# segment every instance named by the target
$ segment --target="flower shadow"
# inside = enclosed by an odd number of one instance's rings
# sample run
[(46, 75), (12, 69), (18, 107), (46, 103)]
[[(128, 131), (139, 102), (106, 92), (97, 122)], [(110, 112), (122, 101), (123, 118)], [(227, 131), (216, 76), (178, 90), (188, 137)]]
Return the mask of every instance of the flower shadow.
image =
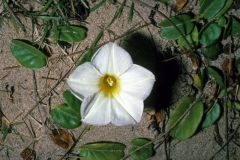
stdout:
[(131, 56), (133, 60), (134, 64), (141, 65), (149, 70), (155, 75), (156, 79), (153, 89), (149, 97), (144, 101), (145, 111), (150, 110), (154, 110), (158, 111), (169, 106), (170, 106), (171, 98), (175, 91), (171, 88), (178, 78), (180, 73), (179, 66), (175, 59), (168, 62), (162, 62), (163, 59), (166, 59), (162, 56), (168, 54), (169, 50), (163, 51), (158, 51), (161, 49), (157, 49), (150, 37), (140, 33), (135, 33), (126, 38), (121, 40), (120, 46), (124, 48)]

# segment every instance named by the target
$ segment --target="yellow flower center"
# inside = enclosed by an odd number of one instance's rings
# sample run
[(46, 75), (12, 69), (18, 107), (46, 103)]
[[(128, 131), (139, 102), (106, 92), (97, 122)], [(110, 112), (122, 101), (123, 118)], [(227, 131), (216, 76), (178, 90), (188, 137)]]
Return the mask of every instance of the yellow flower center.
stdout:
[(101, 77), (100, 77), (98, 86), (99, 86), (100, 91), (106, 96), (104, 97), (111, 97), (115, 94), (119, 93), (119, 84), (120, 80), (114, 75), (110, 75), (106, 74)]

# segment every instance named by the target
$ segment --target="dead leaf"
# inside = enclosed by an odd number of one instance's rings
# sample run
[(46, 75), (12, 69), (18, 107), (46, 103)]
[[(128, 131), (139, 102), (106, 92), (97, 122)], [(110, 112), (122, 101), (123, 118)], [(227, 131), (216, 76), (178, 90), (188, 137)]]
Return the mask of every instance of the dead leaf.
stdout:
[(174, 12), (176, 12), (180, 10), (184, 7), (187, 2), (187, 0), (176, 0), (176, 3), (173, 9)]
[(74, 142), (72, 137), (69, 133), (62, 129), (54, 129), (53, 131), (52, 129), (52, 134), (50, 134), (50, 136), (53, 142), (57, 145), (65, 149), (69, 149), (73, 146)]
[(206, 106), (207, 105), (214, 99), (215, 95), (217, 92), (217, 84), (216, 84), (212, 87), (210, 95), (208, 97), (205, 102)]
[(192, 55), (189, 56), (191, 60), (192, 64), (193, 73), (196, 73), (199, 65), (199, 60), (196, 56), (192, 54)]
[(222, 66), (223, 74), (227, 75), (228, 76), (232, 76), (233, 74), (233, 70), (232, 72), (233, 66), (233, 59), (231, 59), (231, 63), (230, 64), (229, 58), (225, 58), (223, 63)]
[(158, 111), (160, 112), (155, 113), (154, 118), (157, 123), (160, 123), (162, 120), (162, 110)]
[(25, 160), (35, 160), (36, 158), (36, 152), (35, 151), (28, 148), (27, 148), (23, 150), (20, 154), (21, 157)]
[(158, 123), (162, 121), (162, 110), (161, 110), (157, 112), (154, 110), (150, 110), (148, 111), (147, 112), (147, 119), (150, 120), (152, 119), (153, 120), (157, 122)]

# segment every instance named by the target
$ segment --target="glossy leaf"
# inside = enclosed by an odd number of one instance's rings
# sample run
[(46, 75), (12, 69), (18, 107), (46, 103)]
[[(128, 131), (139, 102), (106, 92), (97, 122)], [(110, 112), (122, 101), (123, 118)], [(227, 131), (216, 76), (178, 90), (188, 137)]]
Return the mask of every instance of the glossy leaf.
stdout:
[(80, 150), (80, 158), (84, 160), (117, 160), (121, 159), (124, 155), (124, 153), (125, 145), (120, 143), (106, 142), (99, 142), (97, 143), (92, 143), (86, 144), (80, 147), (81, 148), (76, 148), (73, 150)]
[[(200, 100), (200, 102), (197, 102), (185, 116), (170, 132), (170, 135), (180, 140), (184, 140), (192, 136), (196, 131), (201, 121), (203, 114), (203, 104)], [(179, 119), (194, 101), (195, 99), (195, 97), (191, 96), (193, 97), (188, 97), (184, 98), (174, 110), (171, 114), (170, 117), (168, 124), (168, 129), (170, 129)]]
[(234, 0), (226, 0), (226, 3), (219, 13), (215, 16), (217, 17), (223, 15), (232, 5)]
[[(186, 35), (190, 33), (194, 28), (194, 25), (191, 21), (190, 23), (191, 18), (192, 17), (186, 14), (182, 14), (184, 15), (178, 15), (174, 17), (171, 17), (170, 19), (179, 29), (183, 34), (184, 35)], [(163, 27), (161, 31), (160, 32), (160, 36), (165, 39), (172, 40), (173, 40), (177, 39), (181, 37), (180, 33), (176, 30), (168, 20), (163, 20), (160, 24), (159, 22), (159, 26)]]
[(221, 112), (221, 108), (219, 104), (217, 102), (215, 105), (211, 107), (209, 111), (207, 111), (207, 112), (201, 126), (201, 128), (205, 128), (215, 123), (216, 121), (220, 116)]
[(224, 86), (224, 85), (222, 76), (217, 72), (219, 72), (217, 68), (209, 67), (207, 67), (207, 71), (210, 76), (213, 77), (216, 82), (220, 87), (222, 89), (226, 88)]
[(240, 35), (240, 22), (238, 21), (233, 17), (232, 18), (232, 31), (231, 35), (235, 37), (239, 37)]
[(41, 52), (41, 51), (30, 45), (20, 40), (13, 39), (10, 48), (13, 55), (21, 65), (27, 68), (34, 69), (36, 69), (44, 67), (46, 64), (46, 60), (47, 56)]
[(227, 23), (226, 18), (223, 16), (222, 16), (218, 18), (218, 25), (222, 27), (224, 27)]
[(59, 36), (58, 34), (59, 41), (74, 42), (78, 42), (84, 39), (85, 39), (86, 35), (87, 29), (83, 28), (84, 27), (70, 26), (62, 26), (58, 27), (58, 29), (59, 33), (58, 31)]
[[(190, 34), (186, 35), (186, 40), (187, 38), (188, 42), (195, 45), (198, 44), (198, 30), (196, 26), (195, 26), (193, 30)], [(183, 48), (188, 49), (190, 48), (187, 43), (183, 37), (182, 37), (177, 40), (177, 41), (180, 48), (183, 49)]]
[(227, 0), (211, 0), (213, 1), (205, 0), (200, 0), (200, 14), (203, 14), (203, 17), (206, 19), (212, 18), (220, 12), (223, 8), (226, 3)]
[(221, 34), (222, 29), (221, 28), (218, 24), (214, 23), (209, 23), (204, 27), (203, 27), (199, 34), (200, 38), (200, 43), (206, 45), (210, 45), (218, 40)]
[(66, 104), (62, 104), (57, 106), (53, 109), (52, 109), (50, 113), (52, 118), (53, 118), (54, 122), (61, 126), (61, 127), (71, 129), (75, 128), (81, 125), (81, 118), (80, 111), (81, 101), (76, 98), (69, 90), (68, 90), (63, 93), (63, 96), (66, 102)]
[[(149, 144), (148, 146), (144, 147), (141, 149), (137, 151), (130, 155), (134, 160), (144, 160), (153, 156), (154, 153), (153, 144)], [(130, 143), (131, 147), (129, 150), (129, 152), (131, 152), (144, 145), (149, 142), (150, 142), (150, 140), (141, 138), (135, 138), (137, 139), (133, 139)]]
[(212, 59), (218, 58), (216, 57), (220, 54), (221, 48), (222, 47), (220, 43), (215, 43), (217, 44), (214, 44), (208, 47), (206, 47), (205, 54), (204, 52), (205, 57)]

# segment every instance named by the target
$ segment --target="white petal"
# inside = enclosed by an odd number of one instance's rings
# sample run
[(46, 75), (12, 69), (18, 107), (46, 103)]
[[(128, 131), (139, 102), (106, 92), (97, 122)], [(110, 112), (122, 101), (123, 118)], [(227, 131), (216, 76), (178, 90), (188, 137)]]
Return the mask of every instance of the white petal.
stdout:
[(104, 125), (110, 123), (111, 117), (111, 100), (110, 98), (106, 98), (102, 93), (98, 92), (97, 93), (84, 99), (81, 106), (81, 110), (82, 122), (87, 123), (93, 125)]
[(141, 120), (141, 118), (143, 111), (143, 101), (137, 98), (126, 93), (121, 93), (119, 94), (114, 96), (114, 97), (112, 100), (112, 107), (111, 116), (112, 114), (111, 121), (112, 123), (117, 126), (129, 125), (130, 124), (135, 124)]
[(92, 95), (98, 91), (99, 89), (98, 87), (99, 79), (101, 75), (91, 63), (87, 62), (79, 66), (72, 72), (67, 80), (67, 83), (73, 94), (81, 100), (82, 100), (90, 95)]
[(155, 77), (152, 72), (138, 65), (133, 64), (125, 73), (120, 76), (120, 80), (121, 92), (125, 92), (129, 94), (137, 97), (142, 100), (145, 100), (149, 95), (150, 94), (155, 81)]
[(93, 57), (92, 60), (93, 65), (98, 69), (101, 74), (107, 74), (105, 73), (111, 74), (115, 74), (113, 75), (119, 76), (127, 70), (133, 63), (131, 58), (128, 52), (127, 52), (116, 44), (114, 43), (109, 43), (105, 45), (98, 50)]

